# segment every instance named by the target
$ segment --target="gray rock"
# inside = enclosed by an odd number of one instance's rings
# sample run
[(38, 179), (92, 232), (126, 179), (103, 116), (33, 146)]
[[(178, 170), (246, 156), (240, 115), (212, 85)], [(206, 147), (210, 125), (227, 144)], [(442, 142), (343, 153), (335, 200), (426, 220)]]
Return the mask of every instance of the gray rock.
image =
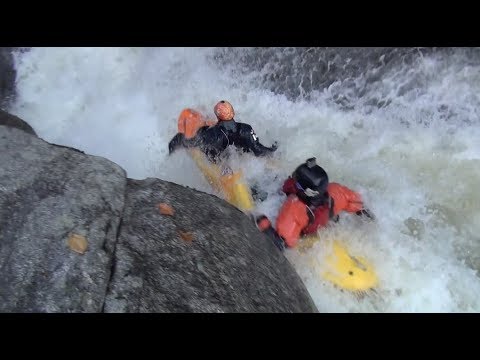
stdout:
[[(316, 308), (300, 278), (288, 261), (264, 235), (259, 232), (248, 217), (226, 202), (214, 196), (158, 179), (127, 180), (125, 171), (117, 165), (103, 158), (85, 154), (77, 149), (51, 144), (22, 130), (22, 119), (11, 126), (0, 125), (0, 273), (0, 312), (317, 312)], [(87, 251), (80, 255), (69, 247), (68, 239), (73, 234), (84, 236), (88, 243)], [(161, 215), (157, 206), (162, 201), (176, 209), (174, 216)], [(182, 238), (181, 232), (191, 233), (192, 240)]]
[(37, 135), (33, 129), (28, 123), (14, 115), (8, 113), (2, 110), (0, 110), (0, 125), (8, 126), (22, 130), (28, 133), (29, 134), (36, 136)]
[[(125, 172), (119, 166), (101, 157), (89, 156), (67, 148), (54, 146), (15, 128), (0, 126), (0, 273), (0, 312), (98, 312), (102, 310), (111, 270), (113, 252), (119, 223), (124, 204), (124, 194), (126, 183)], [(88, 239), (88, 250), (82, 255), (71, 250), (67, 244), (68, 236), (73, 233), (83, 235)]]
[[(158, 179), (132, 180), (128, 179), (125, 210), (116, 251), (114, 272), (105, 304), (105, 312), (317, 312), (316, 308), (302, 282), (289, 262), (264, 235), (259, 232), (249, 218), (228, 203), (213, 196)], [(163, 202), (172, 205), (175, 211), (174, 216), (161, 215), (156, 205)], [(193, 236), (193, 241), (183, 240), (179, 232), (190, 232)]]

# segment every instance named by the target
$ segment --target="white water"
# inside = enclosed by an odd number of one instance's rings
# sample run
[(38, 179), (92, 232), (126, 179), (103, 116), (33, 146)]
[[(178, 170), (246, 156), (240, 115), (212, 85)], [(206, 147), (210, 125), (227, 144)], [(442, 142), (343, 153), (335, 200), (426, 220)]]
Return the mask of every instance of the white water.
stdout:
[[(340, 182), (362, 193), (369, 206), (379, 218), (376, 224), (365, 223), (353, 216), (344, 215), (340, 223), (322, 232), (325, 239), (305, 255), (290, 249), (286, 254), (301, 276), (321, 312), (480, 312), (480, 280), (474, 267), (480, 267), (480, 130), (478, 110), (480, 88), (478, 67), (441, 66), (438, 59), (426, 58), (411, 69), (399, 69), (385, 78), (378, 89), (379, 97), (389, 96), (393, 103), (384, 108), (366, 111), (359, 102), (356, 111), (345, 113), (329, 102), (329, 89), (319, 94), (313, 100), (293, 102), (254, 85), (253, 79), (237, 78), (226, 70), (220, 71), (211, 59), (214, 49), (172, 48), (37, 48), (16, 57), (18, 98), (11, 111), (31, 124), (39, 135), (48, 141), (75, 147), (88, 153), (105, 157), (121, 165), (132, 178), (158, 177), (210, 192), (209, 188), (185, 154), (181, 151), (168, 158), (167, 143), (176, 131), (176, 118), (183, 107), (190, 106), (212, 116), (212, 107), (219, 99), (228, 99), (236, 109), (236, 120), (251, 123), (262, 143), (269, 145), (277, 139), (280, 147), (276, 154), (282, 165), (273, 171), (268, 171), (264, 160), (245, 155), (238, 158), (237, 166), (248, 169), (247, 178), (264, 186), (271, 194), (258, 208), (274, 219), (282, 198), (277, 192), (283, 179), (301, 162), (312, 155), (326, 169), (332, 181)], [(318, 262), (332, 238), (342, 238), (353, 252), (367, 257), (376, 267), (381, 283), (378, 294), (360, 299), (336, 289), (316, 275)], [(427, 87), (421, 92), (413, 90), (399, 96), (395, 95), (398, 87), (412, 76), (412, 72), (427, 74)], [(438, 106), (445, 102), (457, 112), (456, 122), (444, 122)], [(429, 128), (417, 123), (419, 119), (429, 123)], [(470, 126), (460, 120), (470, 120)]]

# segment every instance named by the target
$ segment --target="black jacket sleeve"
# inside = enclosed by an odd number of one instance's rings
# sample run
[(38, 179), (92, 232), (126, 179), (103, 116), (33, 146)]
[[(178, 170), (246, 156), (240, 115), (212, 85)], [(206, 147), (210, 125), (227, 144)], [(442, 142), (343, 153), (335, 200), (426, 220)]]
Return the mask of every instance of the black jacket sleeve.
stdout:
[(176, 150), (180, 147), (182, 147), (185, 139), (184, 134), (180, 133), (177, 133), (170, 141), (168, 145), (169, 150), (169, 154), (173, 153)]
[(202, 149), (206, 154), (208, 156), (212, 158), (217, 156), (223, 149), (227, 145), (221, 145), (226, 141), (225, 136), (220, 130), (211, 128), (207, 127), (201, 127), (193, 138), (187, 139), (182, 133), (178, 133), (170, 140), (169, 145), (169, 155), (180, 147), (185, 148), (189, 148), (196, 147)]
[(272, 153), (276, 151), (277, 147), (276, 143), (271, 146), (273, 147), (267, 147), (261, 144), (253, 129), (250, 125), (246, 124), (241, 124), (243, 125), (240, 131), (240, 135), (243, 141), (244, 148), (245, 148), (254, 153), (255, 156), (265, 156)]

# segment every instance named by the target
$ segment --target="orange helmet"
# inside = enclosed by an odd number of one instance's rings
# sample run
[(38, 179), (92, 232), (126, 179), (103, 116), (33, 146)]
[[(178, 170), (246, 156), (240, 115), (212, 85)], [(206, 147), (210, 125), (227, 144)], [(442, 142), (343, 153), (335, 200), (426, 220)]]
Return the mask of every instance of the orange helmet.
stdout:
[(214, 108), (214, 112), (217, 117), (219, 121), (228, 121), (233, 119), (235, 114), (232, 106), (228, 101), (222, 100), (216, 104)]

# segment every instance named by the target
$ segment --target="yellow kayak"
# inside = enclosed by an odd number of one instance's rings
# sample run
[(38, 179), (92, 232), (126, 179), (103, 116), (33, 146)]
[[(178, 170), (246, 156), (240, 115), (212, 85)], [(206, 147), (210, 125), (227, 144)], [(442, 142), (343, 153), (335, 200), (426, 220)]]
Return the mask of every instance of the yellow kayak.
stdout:
[(225, 164), (219, 166), (210, 162), (202, 152), (198, 149), (188, 149), (189, 153), (194, 161), (214, 190), (220, 193), (224, 199), (242, 211), (246, 212), (254, 209), (254, 201), (249, 187), (243, 179), (242, 171), (234, 172)]
[[(342, 289), (354, 292), (363, 292), (374, 289), (378, 286), (378, 278), (372, 264), (363, 257), (351, 255), (344, 244), (337, 240), (334, 240), (331, 248), (326, 255), (320, 271), (320, 276), (324, 279), (332, 283)], [(319, 236), (311, 236), (302, 240), (297, 247), (299, 251), (304, 252), (313, 246), (314, 243), (321, 240)]]

